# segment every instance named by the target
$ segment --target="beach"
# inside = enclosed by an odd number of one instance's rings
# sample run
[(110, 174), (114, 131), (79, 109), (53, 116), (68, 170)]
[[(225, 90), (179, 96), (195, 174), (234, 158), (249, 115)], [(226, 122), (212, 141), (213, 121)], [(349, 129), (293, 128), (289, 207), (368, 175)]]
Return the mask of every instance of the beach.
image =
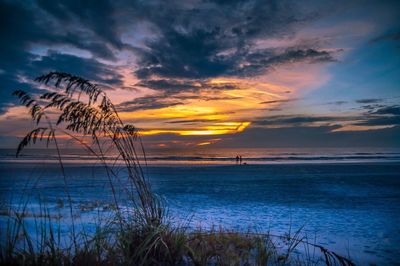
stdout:
[[(400, 231), (398, 225), (400, 221), (400, 162), (320, 163), (248, 164), (244, 165), (226, 164), (197, 164), (151, 165), (143, 167), (144, 173), (149, 179), (154, 191), (166, 201), (169, 213), (175, 223), (184, 224), (194, 229), (201, 227), (206, 229), (221, 227), (225, 229), (256, 232), (267, 232), (278, 235), (295, 231), (300, 229), (309, 241), (322, 245), (342, 255), (349, 255), (354, 262), (362, 265), (374, 263), (380, 265), (394, 265), (400, 257)], [(22, 199), (29, 199), (30, 211), (34, 212), (43, 201), (51, 212), (67, 216), (67, 202), (60, 170), (57, 164), (4, 163), (0, 163), (0, 188), (3, 203), (18, 205)], [(87, 228), (94, 224), (100, 213), (106, 214), (108, 206), (112, 203), (111, 193), (105, 173), (101, 166), (76, 163), (68, 163), (66, 169), (69, 191), (76, 211)], [(118, 185), (120, 198), (123, 203), (124, 195), (122, 189), (124, 185), (123, 172), (120, 179), (115, 181)], [(2, 221), (6, 219), (3, 214)]]

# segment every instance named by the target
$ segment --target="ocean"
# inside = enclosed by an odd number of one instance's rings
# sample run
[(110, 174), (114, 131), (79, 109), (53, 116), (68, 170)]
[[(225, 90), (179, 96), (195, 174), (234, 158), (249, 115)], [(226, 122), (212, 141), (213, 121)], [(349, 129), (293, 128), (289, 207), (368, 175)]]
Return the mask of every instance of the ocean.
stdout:
[[(350, 150), (338, 149), (318, 150), (260, 149), (254, 150), (207, 151), (166, 153), (160, 152), (148, 157), (147, 166), (143, 165), (144, 172), (149, 179), (155, 192), (165, 199), (170, 216), (178, 224), (184, 224), (192, 228), (209, 228), (222, 226), (226, 229), (259, 232), (270, 232), (278, 235), (299, 229), (310, 239), (340, 254), (349, 255), (357, 264), (397, 265), (400, 261), (400, 151), (394, 149)], [(3, 150), (0, 157), (0, 195), (3, 208), (11, 204), (17, 205), (28, 199), (29, 211), (36, 212), (43, 201), (52, 213), (67, 213), (64, 182), (54, 156), (49, 154), (41, 158), (36, 151), (19, 159), (13, 159), (11, 150)], [(112, 201), (111, 193), (104, 170), (92, 157), (72, 153), (65, 156), (67, 180), (74, 207), (79, 212), (82, 223), (90, 227), (100, 212), (107, 213), (107, 207)], [(7, 214), (2, 210), (0, 218), (3, 229)], [(237, 164), (235, 157), (239, 153), (243, 158), (243, 165)], [(118, 187), (125, 186), (123, 175)]]

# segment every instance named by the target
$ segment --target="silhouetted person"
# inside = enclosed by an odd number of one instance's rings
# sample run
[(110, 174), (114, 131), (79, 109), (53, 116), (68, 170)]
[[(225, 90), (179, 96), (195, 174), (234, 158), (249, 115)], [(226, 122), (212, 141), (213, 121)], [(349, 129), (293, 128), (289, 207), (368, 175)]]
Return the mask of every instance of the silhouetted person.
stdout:
[(236, 157), (236, 164), (239, 164), (239, 159), (240, 159), (238, 154)]
[(239, 156), (239, 163), (242, 164), (242, 156)]

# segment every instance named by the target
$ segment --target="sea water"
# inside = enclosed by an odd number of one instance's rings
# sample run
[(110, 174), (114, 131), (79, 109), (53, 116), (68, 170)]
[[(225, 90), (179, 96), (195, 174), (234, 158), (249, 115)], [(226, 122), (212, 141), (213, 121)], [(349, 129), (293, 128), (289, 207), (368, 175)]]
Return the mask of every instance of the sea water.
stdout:
[[(162, 155), (157, 155), (156, 162), (143, 167), (145, 175), (149, 178), (154, 191), (165, 199), (171, 217), (178, 224), (184, 224), (192, 228), (208, 228), (221, 226), (226, 229), (260, 232), (268, 232), (278, 235), (301, 229), (303, 234), (314, 241), (342, 255), (349, 255), (356, 262), (363, 264), (375, 263), (379, 265), (390, 265), (400, 261), (400, 165), (397, 152), (392, 151), (368, 153), (364, 152), (335, 154), (295, 153), (286, 151), (279, 154), (258, 154), (252, 157), (249, 153), (244, 156), (246, 164), (237, 164), (232, 154), (206, 155), (202, 154), (190, 155), (199, 159), (188, 158), (189, 155)], [(41, 162), (26, 160), (0, 163), (0, 185), (1, 201), (5, 204), (19, 204), (28, 197), (31, 212), (39, 208), (39, 202), (45, 202), (52, 212), (56, 212), (68, 208), (63, 177), (57, 163)], [(113, 201), (107, 177), (103, 168), (97, 164), (87, 163), (89, 159), (79, 160), (71, 156), (65, 165), (68, 186), (76, 211), (81, 213), (81, 222), (94, 225), (93, 217), (101, 211), (106, 212), (107, 207)], [(125, 184), (122, 178), (116, 183), (121, 189)], [(120, 197), (123, 203), (124, 197), (121, 193)], [(219, 158), (217, 163), (212, 158)]]

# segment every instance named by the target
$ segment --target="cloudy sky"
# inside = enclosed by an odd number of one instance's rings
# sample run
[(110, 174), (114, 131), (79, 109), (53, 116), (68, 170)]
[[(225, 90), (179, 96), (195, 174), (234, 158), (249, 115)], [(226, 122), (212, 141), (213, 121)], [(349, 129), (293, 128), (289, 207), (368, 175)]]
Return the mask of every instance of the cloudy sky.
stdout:
[(31, 127), (25, 111), (10, 94), (16, 89), (23, 89), (34, 94), (43, 93), (44, 89), (32, 81), (34, 77), (55, 70), (78, 75), (102, 85), (116, 105), (124, 121), (135, 124), (140, 129), (148, 148), (211, 147), (347, 147), (353, 146), (400, 147), (400, 1), (281, 1), (251, 0), (247, 1), (209, 0), (167, 1), (159, 0), (137, 1), (102, 0), (90, 1), (62, 0), (0, 1), (0, 147), (10, 147)]

